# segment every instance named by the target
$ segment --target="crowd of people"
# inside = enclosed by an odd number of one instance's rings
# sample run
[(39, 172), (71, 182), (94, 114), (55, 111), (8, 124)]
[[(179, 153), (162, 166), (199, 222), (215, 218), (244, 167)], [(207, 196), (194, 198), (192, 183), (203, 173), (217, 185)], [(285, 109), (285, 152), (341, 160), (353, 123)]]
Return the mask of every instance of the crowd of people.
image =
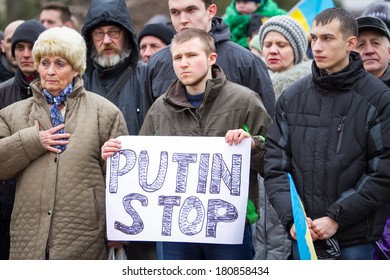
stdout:
[[(297, 260), (301, 258), (297, 241), (299, 230), (293, 215), (290, 182), (291, 177), (306, 213), (306, 222), (318, 259), (356, 260), (389, 259), (390, 253), (390, 2), (373, 2), (358, 18), (342, 8), (328, 8), (317, 14), (308, 35), (301, 24), (280, 8), (275, 0), (232, 0), (222, 17), (217, 17), (217, 6), (214, 0), (167, 0), (170, 17), (158, 16), (151, 18), (137, 34), (124, 0), (92, 0), (83, 23), (79, 23), (63, 2), (49, 2), (43, 5), (37, 18), (12, 21), (6, 27), (1, 41), (0, 78), (0, 259), (107, 259), (108, 248), (124, 248), (127, 259), (196, 260), (216, 259), (251, 260)], [(125, 135), (157, 136), (222, 136), (229, 145), (238, 145), (246, 138), (251, 142), (248, 205), (241, 244), (107, 240), (105, 199), (107, 159), (119, 152), (122, 146), (117, 137)]]

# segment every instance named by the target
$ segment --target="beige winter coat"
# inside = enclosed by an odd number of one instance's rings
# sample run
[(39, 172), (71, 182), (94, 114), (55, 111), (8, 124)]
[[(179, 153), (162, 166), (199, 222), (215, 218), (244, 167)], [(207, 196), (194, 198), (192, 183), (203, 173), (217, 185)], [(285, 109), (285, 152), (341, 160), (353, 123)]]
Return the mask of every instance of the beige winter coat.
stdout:
[(52, 127), (49, 110), (46, 100), (41, 93), (40, 80), (32, 85), (33, 97), (13, 104), (0, 111), (0, 179), (6, 179), (17, 175), (16, 197), (12, 215), (10, 259), (105, 259), (107, 255), (105, 241), (105, 164), (100, 155), (100, 148), (107, 139), (127, 134), (126, 124), (120, 111), (110, 102), (96, 94), (87, 91), (83, 88), (82, 81), (77, 77), (74, 84), (74, 90), (68, 97), (66, 104), (65, 128), (71, 135), (67, 149), (62, 154), (47, 152), (40, 143), (38, 131), (34, 126), (34, 120), (38, 120), (42, 131)]

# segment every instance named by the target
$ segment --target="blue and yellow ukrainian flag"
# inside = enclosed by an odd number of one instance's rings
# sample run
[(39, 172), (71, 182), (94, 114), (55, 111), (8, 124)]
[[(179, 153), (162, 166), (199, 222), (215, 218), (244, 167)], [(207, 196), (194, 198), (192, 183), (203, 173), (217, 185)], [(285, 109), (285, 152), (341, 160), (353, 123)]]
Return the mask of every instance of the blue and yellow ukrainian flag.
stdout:
[(316, 15), (325, 9), (335, 7), (333, 0), (301, 0), (287, 13), (299, 22), (304, 28), (306, 33), (309, 34), (310, 32), (312, 23)]
[(293, 215), (296, 232), (298, 247), (299, 254), (301, 260), (317, 260), (317, 256), (314, 247), (313, 243), (308, 226), (306, 220), (306, 216), (304, 208), (298, 194), (294, 183), (291, 174), (288, 174), (290, 186), (290, 192), (291, 196), (292, 208)]

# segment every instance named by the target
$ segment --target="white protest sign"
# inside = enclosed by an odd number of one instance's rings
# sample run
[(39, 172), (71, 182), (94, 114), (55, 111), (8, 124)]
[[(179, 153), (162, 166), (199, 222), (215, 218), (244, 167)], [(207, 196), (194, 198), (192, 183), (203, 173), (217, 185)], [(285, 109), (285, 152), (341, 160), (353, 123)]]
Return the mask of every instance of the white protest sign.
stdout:
[(203, 243), (242, 244), (249, 184), (250, 154), (251, 139), (246, 139), (240, 144), (231, 146), (225, 143), (224, 137), (188, 137), (166, 136), (120, 136), (122, 149), (107, 160), (106, 193), (106, 206), (107, 234), (108, 240), (132, 241), (136, 240), (150, 241), (197, 242)]

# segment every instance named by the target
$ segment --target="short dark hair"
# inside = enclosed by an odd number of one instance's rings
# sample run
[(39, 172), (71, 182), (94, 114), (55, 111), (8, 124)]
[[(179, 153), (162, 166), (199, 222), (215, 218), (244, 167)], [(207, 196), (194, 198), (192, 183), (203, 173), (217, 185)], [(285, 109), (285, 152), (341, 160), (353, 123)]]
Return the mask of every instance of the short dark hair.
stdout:
[(215, 0), (202, 0), (204, 3), (206, 8), (208, 8), (210, 5), (215, 4)]
[(46, 2), (41, 8), (40, 12), (42, 12), (44, 10), (55, 10), (60, 12), (61, 14), (61, 19), (64, 23), (70, 21), (71, 21), (71, 19), (72, 15), (69, 8), (65, 3), (54, 1), (49, 1), (51, 2)]
[(322, 11), (315, 17), (313, 21), (313, 25), (321, 24), (322, 25), (326, 25), (335, 20), (338, 20), (340, 23), (340, 29), (343, 35), (343, 39), (353, 36), (358, 36), (358, 27), (357, 22), (355, 18), (351, 13), (346, 10), (342, 8), (330, 8)]
[(203, 44), (204, 49), (207, 55), (212, 54), (210, 53), (216, 52), (215, 44), (213, 39), (208, 33), (203, 30), (196, 28), (189, 28), (183, 30), (175, 35), (172, 40), (171, 45), (171, 49), (174, 44), (179, 44), (185, 42), (186, 42), (195, 38), (199, 38), (200, 40)]

